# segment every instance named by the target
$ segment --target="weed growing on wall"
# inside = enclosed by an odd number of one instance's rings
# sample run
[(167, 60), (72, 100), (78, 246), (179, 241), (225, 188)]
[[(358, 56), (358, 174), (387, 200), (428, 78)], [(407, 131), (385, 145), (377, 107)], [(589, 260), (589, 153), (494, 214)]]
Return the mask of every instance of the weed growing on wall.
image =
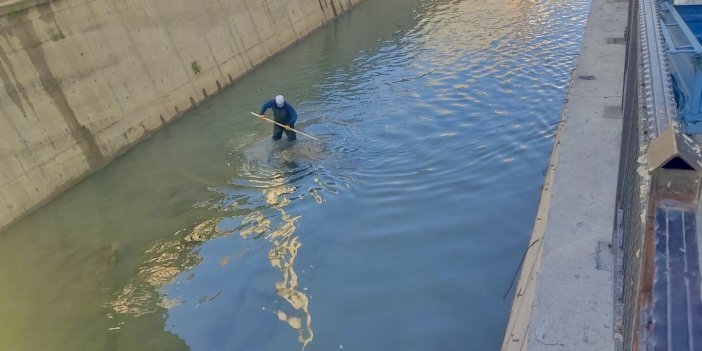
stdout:
[(195, 74), (199, 74), (201, 71), (201, 67), (198, 62), (197, 60), (196, 60), (191, 63), (191, 67), (193, 71)]

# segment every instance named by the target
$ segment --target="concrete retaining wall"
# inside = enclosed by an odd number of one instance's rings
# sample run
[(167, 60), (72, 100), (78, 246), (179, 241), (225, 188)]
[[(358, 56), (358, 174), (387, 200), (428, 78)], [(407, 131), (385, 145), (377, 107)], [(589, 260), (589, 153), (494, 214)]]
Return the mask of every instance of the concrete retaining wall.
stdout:
[(101, 167), (149, 134), (235, 80), (254, 67), (355, 5), (359, 0), (11, 0), (0, 1), (0, 190), (0, 230), (42, 204), (87, 174)]

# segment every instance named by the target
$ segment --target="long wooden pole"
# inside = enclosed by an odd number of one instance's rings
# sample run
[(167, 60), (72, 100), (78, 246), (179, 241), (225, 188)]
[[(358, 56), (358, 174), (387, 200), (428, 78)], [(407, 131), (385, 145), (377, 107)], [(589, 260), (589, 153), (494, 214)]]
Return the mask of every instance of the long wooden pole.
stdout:
[(312, 139), (316, 141), (320, 140), (310, 135), (283, 124), (276, 122), (273, 120), (266, 118), (265, 115), (260, 115), (256, 113), (252, 112), (251, 113), (251, 114), (259, 118), (282, 127), (286, 129), (288, 129), (305, 136)]

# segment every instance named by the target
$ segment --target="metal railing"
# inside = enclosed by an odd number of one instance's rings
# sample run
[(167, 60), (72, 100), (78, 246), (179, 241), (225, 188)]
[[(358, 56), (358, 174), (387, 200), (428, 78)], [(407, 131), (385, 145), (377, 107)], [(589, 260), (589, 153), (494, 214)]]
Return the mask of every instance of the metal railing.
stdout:
[(639, 318), (641, 313), (639, 303), (643, 261), (646, 256), (644, 250), (647, 227), (651, 227), (648, 208), (651, 195), (650, 176), (647, 161), (649, 144), (671, 126), (680, 122), (673, 87), (670, 58), (702, 50), (699, 42), (683, 22), (676, 10), (667, 1), (653, 0), (630, 0), (628, 22), (626, 34), (627, 45), (622, 105), (624, 117), (617, 194), (617, 221), (613, 242), (617, 248), (615, 256), (615, 318), (617, 349), (629, 350), (634, 349), (644, 350), (648, 347), (639, 340), (644, 321)]
[(672, 81), (665, 53), (664, 37), (670, 34), (668, 28), (663, 29), (657, 0), (629, 0), (628, 24), (626, 32), (627, 46), (622, 100), (623, 116), (623, 125), (617, 194), (617, 215), (615, 235), (612, 242), (618, 250), (615, 250), (615, 277), (614, 292), (615, 310), (614, 317), (616, 344), (618, 349), (631, 350), (637, 342), (637, 305), (639, 281), (641, 265), (644, 255), (643, 248), (650, 188), (650, 178), (646, 165), (646, 148), (650, 141), (656, 138), (678, 118), (672, 86)]
[(639, 19), (640, 18), (639, 0), (630, 0), (628, 23), (626, 34), (627, 43), (622, 105), (623, 109), (623, 121), (621, 151), (617, 191), (617, 210), (615, 235), (613, 242), (615, 249), (614, 320), (617, 349), (630, 349), (633, 344), (635, 331), (637, 290), (645, 225), (643, 214), (646, 210), (646, 201), (648, 189), (641, 185), (646, 181), (639, 172), (644, 147), (648, 142), (649, 126), (645, 122), (647, 116), (642, 98), (642, 68)]

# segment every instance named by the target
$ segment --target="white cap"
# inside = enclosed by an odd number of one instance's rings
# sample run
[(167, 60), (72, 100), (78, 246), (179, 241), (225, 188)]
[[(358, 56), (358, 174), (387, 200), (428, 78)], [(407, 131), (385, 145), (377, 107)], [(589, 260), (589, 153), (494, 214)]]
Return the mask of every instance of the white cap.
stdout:
[(276, 103), (278, 107), (283, 107), (285, 101), (283, 96), (281, 95), (277, 95), (275, 98)]

